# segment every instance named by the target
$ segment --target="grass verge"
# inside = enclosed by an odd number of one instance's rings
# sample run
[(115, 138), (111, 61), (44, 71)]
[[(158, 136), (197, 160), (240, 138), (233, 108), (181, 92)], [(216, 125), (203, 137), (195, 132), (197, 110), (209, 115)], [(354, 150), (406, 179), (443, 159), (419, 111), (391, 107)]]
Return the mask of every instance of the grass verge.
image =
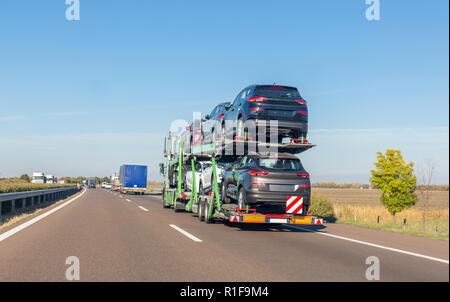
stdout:
[(334, 204), (334, 211), (338, 223), (351, 224), (369, 228), (399, 233), (404, 233), (419, 236), (434, 238), (442, 240), (449, 240), (449, 214), (448, 209), (429, 209), (426, 213), (425, 218), (425, 224), (423, 224), (422, 217), (422, 209), (414, 207), (396, 214), (396, 224), (393, 223), (392, 215), (382, 206), (357, 205), (351, 204)]

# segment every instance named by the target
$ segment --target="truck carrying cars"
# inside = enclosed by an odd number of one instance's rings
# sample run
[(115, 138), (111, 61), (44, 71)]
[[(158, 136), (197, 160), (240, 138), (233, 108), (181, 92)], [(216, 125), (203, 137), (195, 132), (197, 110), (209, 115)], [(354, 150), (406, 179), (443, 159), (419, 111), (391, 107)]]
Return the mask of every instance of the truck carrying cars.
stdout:
[(125, 164), (120, 167), (119, 179), (120, 183), (120, 190), (124, 193), (145, 194), (147, 187), (147, 166), (143, 165), (131, 165)]
[[(224, 220), (233, 223), (290, 224), (312, 225), (323, 224), (323, 219), (311, 216), (309, 211), (310, 195), (310, 185), (309, 174), (295, 155), (306, 151), (315, 146), (306, 140), (307, 128), (306, 120), (302, 119), (290, 130), (287, 123), (283, 124), (282, 132), (276, 133), (283, 137), (288, 136), (289, 142), (279, 139), (267, 143), (265, 138), (261, 141), (255, 137), (249, 137), (246, 131), (242, 132), (218, 130), (221, 135), (214, 135), (214, 140), (192, 142), (190, 133), (195, 133), (195, 129), (188, 127), (188, 134), (170, 132), (165, 141), (164, 151), (165, 163), (160, 163), (160, 173), (164, 178), (162, 204), (164, 208), (173, 208), (174, 212), (185, 211), (196, 214), (199, 220), (208, 223), (218, 220)], [(276, 97), (264, 96), (275, 101), (291, 101), (299, 104), (291, 107), (306, 106), (306, 102), (299, 103), (297, 99), (303, 101), (297, 90), (290, 87), (274, 86), (274, 87), (292, 95), (285, 100), (277, 100), (283, 95), (275, 93)], [(210, 185), (202, 185), (206, 177), (211, 177)], [(250, 92), (248, 98), (255, 99), (255, 92)], [(272, 90), (265, 86), (261, 86), (265, 92)], [(254, 91), (259, 91), (257, 86), (251, 86)], [(210, 165), (211, 172), (207, 171)]]

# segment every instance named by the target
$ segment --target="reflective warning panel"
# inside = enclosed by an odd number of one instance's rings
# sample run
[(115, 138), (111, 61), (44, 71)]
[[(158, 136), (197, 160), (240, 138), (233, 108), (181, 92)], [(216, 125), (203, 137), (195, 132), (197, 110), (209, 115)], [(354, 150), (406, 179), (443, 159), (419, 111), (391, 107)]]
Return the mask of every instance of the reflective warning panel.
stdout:
[(265, 216), (263, 215), (244, 215), (243, 218), (243, 222), (252, 223), (265, 223)]
[(231, 216), (230, 219), (231, 222), (239, 222), (240, 221), (238, 216)]
[(286, 209), (286, 213), (293, 214), (300, 214), (302, 213), (303, 205), (303, 197), (299, 196), (287, 196)]
[(312, 224), (312, 217), (292, 217), (291, 219), (291, 223), (294, 224)]

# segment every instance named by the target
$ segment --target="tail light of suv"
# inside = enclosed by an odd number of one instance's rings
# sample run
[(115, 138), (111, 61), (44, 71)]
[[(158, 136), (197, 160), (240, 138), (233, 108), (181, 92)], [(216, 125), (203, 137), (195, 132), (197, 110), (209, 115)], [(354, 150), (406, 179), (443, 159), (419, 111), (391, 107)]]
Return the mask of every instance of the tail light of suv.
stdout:
[(306, 172), (301, 172), (303, 173), (297, 173), (297, 176), (308, 179), (310, 178), (310, 174)]
[(246, 100), (249, 102), (259, 102), (266, 101), (267, 99), (267, 97), (254, 96), (249, 98)]
[(302, 105), (307, 105), (307, 104), (306, 100), (300, 99), (294, 101)]
[(251, 170), (247, 172), (249, 173), (248, 174), (252, 176), (264, 176), (269, 174), (268, 172), (264, 171), (255, 170)]

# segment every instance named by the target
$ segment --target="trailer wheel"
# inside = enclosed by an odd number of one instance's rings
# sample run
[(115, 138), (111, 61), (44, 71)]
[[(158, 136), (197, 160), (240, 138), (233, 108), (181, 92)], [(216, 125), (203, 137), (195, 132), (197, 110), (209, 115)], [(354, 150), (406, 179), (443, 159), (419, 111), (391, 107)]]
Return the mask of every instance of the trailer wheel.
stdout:
[(204, 221), (208, 224), (212, 223), (213, 222), (212, 217), (208, 217), (208, 213), (211, 205), (210, 202), (211, 201), (206, 201), (204, 205)]
[(230, 198), (226, 196), (226, 184), (224, 183), (222, 184), (221, 195), (221, 200), (222, 204), (223, 204), (227, 203), (226, 204), (230, 203)]
[(239, 190), (238, 197), (238, 206), (241, 210), (242, 209), (246, 208), (246, 202), (244, 192), (244, 188), (241, 187)]
[(173, 206), (174, 212), (179, 213), (177, 212), (181, 212), (179, 211), (181, 210), (177, 209), (177, 206), (179, 202), (178, 203), (178, 198), (175, 198)]
[(198, 203), (198, 217), (200, 221), (204, 221), (204, 202), (201, 198)]

